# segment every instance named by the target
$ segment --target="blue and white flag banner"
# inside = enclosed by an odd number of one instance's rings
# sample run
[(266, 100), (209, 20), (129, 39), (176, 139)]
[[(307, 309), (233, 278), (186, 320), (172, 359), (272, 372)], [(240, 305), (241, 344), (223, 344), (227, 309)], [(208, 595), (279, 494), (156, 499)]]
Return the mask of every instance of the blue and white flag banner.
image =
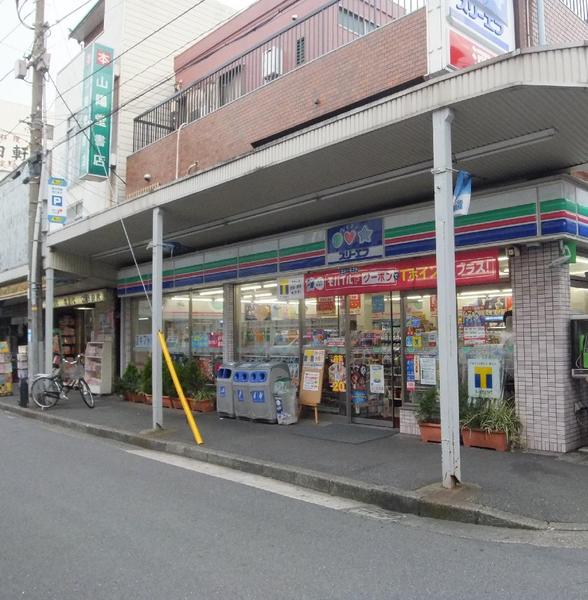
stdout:
[(470, 173), (462, 170), (458, 173), (455, 185), (453, 198), (454, 216), (467, 215), (469, 211), (471, 196), (471, 182), (472, 178)]

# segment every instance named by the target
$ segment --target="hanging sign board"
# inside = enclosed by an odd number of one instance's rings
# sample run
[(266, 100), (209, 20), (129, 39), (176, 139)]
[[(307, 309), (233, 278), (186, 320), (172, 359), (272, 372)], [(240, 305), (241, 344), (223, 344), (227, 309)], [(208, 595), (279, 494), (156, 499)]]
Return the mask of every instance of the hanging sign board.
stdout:
[(277, 284), (277, 291), (278, 299), (287, 301), (290, 300), (304, 299), (304, 277), (301, 275), (292, 277), (278, 279)]
[(48, 193), (47, 214), (49, 222), (64, 225), (66, 222), (66, 208), (65, 191), (67, 187), (67, 182), (64, 178), (50, 177), (48, 180)]
[[(429, 256), (392, 262), (375, 263), (370, 265), (351, 267), (334, 271), (324, 271), (305, 275), (305, 298), (380, 292), (395, 290), (426, 289), (436, 287), (437, 271), (434, 256)], [(461, 286), (495, 282), (499, 280), (498, 248), (480, 251), (464, 252), (456, 255), (456, 284)]]
[(338, 264), (382, 257), (384, 253), (383, 232), (383, 220), (379, 218), (340, 225), (327, 229), (327, 264)]

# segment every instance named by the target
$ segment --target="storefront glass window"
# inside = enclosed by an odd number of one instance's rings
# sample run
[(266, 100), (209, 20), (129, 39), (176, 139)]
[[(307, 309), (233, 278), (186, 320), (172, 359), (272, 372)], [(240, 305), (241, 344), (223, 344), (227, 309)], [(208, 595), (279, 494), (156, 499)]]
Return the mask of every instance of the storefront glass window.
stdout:
[(222, 362), (223, 342), (223, 308), (224, 300), (222, 287), (211, 289), (199, 290), (192, 293), (192, 310), (191, 353), (210, 382), (214, 379), (214, 374)]
[(169, 351), (172, 356), (189, 356), (189, 351), (190, 334), (189, 327), (190, 323), (189, 319), (190, 309), (190, 296), (189, 292), (180, 293), (176, 291), (175, 295), (168, 295), (163, 297), (163, 328)]
[(341, 414), (346, 414), (346, 356), (345, 297), (328, 297), (305, 300), (304, 347), (325, 348), (325, 370), (321, 400), (321, 408), (327, 407)]
[(299, 301), (286, 301), (277, 299), (277, 284), (274, 280), (260, 283), (242, 285), (239, 289), (239, 343), (238, 352), (239, 360), (247, 362), (282, 361), (287, 362), (294, 382), (298, 383), (300, 354), (299, 327)]
[(151, 351), (151, 331), (152, 327), (151, 316), (151, 310), (148, 301), (143, 298), (133, 298), (131, 301), (131, 362), (136, 365), (142, 367), (145, 363)]
[(351, 395), (352, 410), (355, 417), (375, 418), (393, 421), (395, 404), (400, 405), (402, 385), (401, 371), (400, 322), (400, 294), (385, 293), (349, 295), (349, 321), (351, 348), (350, 371)]

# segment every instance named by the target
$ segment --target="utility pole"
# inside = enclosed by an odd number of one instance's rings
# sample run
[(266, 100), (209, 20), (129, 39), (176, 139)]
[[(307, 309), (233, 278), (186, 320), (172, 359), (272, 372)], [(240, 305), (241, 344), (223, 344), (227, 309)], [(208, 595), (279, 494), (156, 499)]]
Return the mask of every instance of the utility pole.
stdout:
[(41, 236), (37, 233), (35, 225), (37, 221), (40, 228), (40, 189), (41, 169), (43, 157), (43, 109), (44, 75), (47, 69), (46, 60), (44, 8), (44, 0), (36, 0), (36, 5), (34, 29), (34, 41), (28, 66), (32, 67), (31, 133), (29, 159), (29, 213), (28, 217), (29, 269), (28, 337), (29, 385), (31, 384), (33, 376), (40, 371), (40, 341), (42, 314), (42, 307), (40, 291), (42, 284), (41, 246), (39, 242)]

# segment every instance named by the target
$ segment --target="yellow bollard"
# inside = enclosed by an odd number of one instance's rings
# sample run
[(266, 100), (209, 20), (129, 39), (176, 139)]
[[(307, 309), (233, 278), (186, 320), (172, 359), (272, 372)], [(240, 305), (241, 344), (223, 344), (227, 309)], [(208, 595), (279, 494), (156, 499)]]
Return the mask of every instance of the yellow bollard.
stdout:
[(165, 360), (173, 381), (174, 385), (179, 397), (187, 419), (197, 444), (200, 445), (204, 443), (202, 437), (194, 419), (192, 413), (184, 395), (181, 385), (171, 359), (163, 333), (159, 330), (158, 335)]

